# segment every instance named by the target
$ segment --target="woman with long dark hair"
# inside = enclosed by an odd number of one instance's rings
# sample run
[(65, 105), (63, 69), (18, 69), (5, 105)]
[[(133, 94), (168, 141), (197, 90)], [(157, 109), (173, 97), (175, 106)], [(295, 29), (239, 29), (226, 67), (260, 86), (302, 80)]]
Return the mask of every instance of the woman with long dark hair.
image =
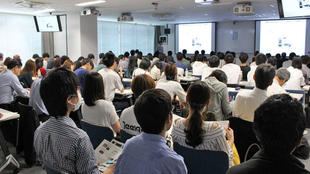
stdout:
[[(233, 130), (229, 128), (224, 130), (221, 126), (216, 123), (212, 122), (203, 121), (202, 114), (203, 110), (209, 105), (210, 96), (210, 91), (206, 83), (200, 81), (194, 83), (189, 87), (186, 99), (187, 103), (189, 107), (189, 114), (187, 118), (183, 119), (179, 119), (174, 122), (174, 126), (172, 131), (172, 135), (173, 141), (183, 146), (200, 150), (222, 151), (226, 152), (229, 157), (229, 165), (232, 166), (233, 162), (233, 153), (232, 149), (234, 142)], [(226, 142), (225, 133), (228, 140)]]
[(95, 72), (89, 72), (91, 73), (87, 73), (85, 77), (83, 93), (84, 103), (81, 108), (83, 118), (83, 122), (84, 121), (90, 124), (111, 128), (114, 132), (119, 133), (120, 131), (120, 125), (116, 111), (112, 103), (108, 101), (105, 100), (104, 86), (102, 77), (99, 73)]

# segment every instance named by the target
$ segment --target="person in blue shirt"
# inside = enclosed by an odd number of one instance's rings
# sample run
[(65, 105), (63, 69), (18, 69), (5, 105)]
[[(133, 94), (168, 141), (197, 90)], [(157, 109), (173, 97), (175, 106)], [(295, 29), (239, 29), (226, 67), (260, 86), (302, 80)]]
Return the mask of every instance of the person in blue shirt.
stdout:
[(178, 52), (177, 54), (177, 58), (176, 67), (178, 68), (180, 68), (184, 69), (184, 73), (186, 71), (187, 67), (183, 62), (183, 57), (182, 53)]
[(81, 64), (82, 66), (74, 71), (74, 72), (77, 76), (79, 80), (80, 91), (82, 92), (84, 87), (84, 81), (86, 74), (92, 70), (94, 66), (92, 60), (90, 58), (86, 58), (86, 60), (85, 58)]
[(121, 154), (117, 161), (114, 174), (135, 174), (139, 173), (148, 174), (186, 174), (187, 170), (183, 158), (167, 146), (165, 137), (166, 133), (170, 128), (172, 124), (172, 107), (170, 94), (161, 89), (151, 89), (144, 92), (137, 100), (134, 107), (134, 112), (138, 122), (142, 129), (142, 133), (128, 140), (127, 141)]

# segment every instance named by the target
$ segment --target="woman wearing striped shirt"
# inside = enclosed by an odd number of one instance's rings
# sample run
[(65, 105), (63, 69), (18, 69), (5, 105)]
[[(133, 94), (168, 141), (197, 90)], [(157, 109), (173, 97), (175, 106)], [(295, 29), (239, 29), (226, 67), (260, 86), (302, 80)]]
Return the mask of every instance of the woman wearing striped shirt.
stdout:
[[(209, 105), (210, 96), (210, 92), (208, 86), (203, 82), (199, 81), (192, 84), (189, 89), (187, 95), (186, 99), (189, 106), (189, 116), (185, 119), (180, 119), (175, 121), (172, 133), (173, 142), (176, 142), (181, 145), (190, 148), (201, 150), (222, 151), (226, 152), (229, 158), (229, 166), (231, 167), (233, 163), (233, 153), (232, 149), (234, 142), (233, 130), (229, 128), (225, 130), (221, 126), (216, 123), (203, 121), (202, 117), (202, 113), (205, 107)], [(227, 137), (228, 141), (225, 141)]]

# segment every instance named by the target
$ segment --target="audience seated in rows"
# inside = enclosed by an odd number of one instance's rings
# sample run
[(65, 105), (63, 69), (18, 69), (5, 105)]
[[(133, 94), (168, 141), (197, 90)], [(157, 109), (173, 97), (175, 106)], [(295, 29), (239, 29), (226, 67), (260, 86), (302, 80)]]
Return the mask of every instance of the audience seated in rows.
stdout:
[(255, 64), (249, 67), (251, 68), (247, 75), (248, 85), (249, 86), (255, 86), (255, 84), (254, 75), (257, 67), (262, 64), (266, 63), (267, 59), (265, 55), (263, 54), (257, 54), (255, 57)]
[(277, 94), (285, 94), (287, 93), (283, 86), (290, 78), (290, 73), (287, 69), (283, 68), (281, 68), (277, 70), (276, 73), (275, 77), (274, 77), (272, 85), (270, 85), (267, 89), (267, 96), (271, 96)]
[(278, 94), (270, 97), (256, 109), (254, 119), (254, 124), (253, 128), (259, 142), (260, 142), (262, 149), (253, 156), (250, 160), (233, 167), (228, 170), (227, 174), (259, 174), (263, 173), (270, 174), (278, 173), (285, 174), (309, 174), (310, 172), (306, 170), (304, 165), (295, 157), (291, 153), (300, 145), (302, 136), (305, 129), (305, 117), (303, 112), (303, 108), (300, 102), (286, 94)]
[[(207, 122), (203, 121), (202, 114), (203, 110), (210, 104), (210, 91), (206, 83), (198, 81), (194, 83), (189, 87), (187, 95), (187, 103), (189, 106), (189, 116), (185, 119), (179, 119), (175, 120), (173, 127), (172, 134), (173, 141), (183, 146), (201, 150), (222, 151), (226, 152), (229, 157), (229, 165), (232, 166), (233, 162), (233, 153), (232, 149), (234, 142), (233, 130), (228, 128), (226, 131), (226, 137), (225, 139), (225, 132), (224, 128), (213, 122)], [(228, 142), (226, 142), (226, 138), (228, 139)]]
[(270, 65), (266, 64), (262, 64), (257, 67), (254, 75), (255, 83), (255, 88), (252, 90), (244, 91), (240, 91), (237, 95), (236, 99), (233, 106), (233, 116), (238, 117), (244, 120), (249, 122), (253, 122), (254, 118), (254, 111), (265, 101), (268, 96), (267, 95), (267, 88), (271, 85), (272, 85), (275, 74), (275, 69)]
[(209, 77), (202, 81), (206, 83), (209, 88), (211, 97), (210, 98), (210, 103), (207, 108), (207, 111), (210, 112), (214, 113), (216, 121), (220, 121), (225, 120), (227, 117), (232, 111), (232, 110), (231, 106), (229, 102), (228, 91), (226, 84), (227, 82), (227, 77), (225, 73), (220, 70), (216, 70), (211, 73)]
[(162, 77), (157, 83), (156, 88), (162, 89), (169, 93), (171, 97), (172, 101), (176, 96), (178, 97), (180, 102), (184, 103), (186, 102), (185, 97), (185, 92), (180, 83), (178, 82), (177, 81), (177, 69), (175, 64), (171, 63), (167, 63), (165, 67), (163, 79)]
[(181, 174), (186, 174), (187, 170), (183, 158), (167, 146), (165, 137), (167, 132), (170, 128), (172, 124), (172, 104), (170, 95), (162, 89), (151, 89), (144, 92), (138, 99), (134, 107), (134, 113), (140, 126), (141, 126), (143, 132), (139, 135), (127, 140), (123, 150), (117, 161), (114, 174), (120, 174), (124, 173), (128, 174), (147, 173), (158, 173)]
[(302, 70), (302, 61), (299, 57), (295, 57), (292, 61), (292, 65), (286, 69), (290, 72), (290, 79), (285, 83), (283, 87), (286, 89), (291, 90), (301, 90), (301, 87), (305, 85), (305, 80), (301, 68)]
[[(131, 106), (123, 110), (120, 117), (120, 124), (122, 129), (126, 132), (131, 135), (137, 135), (141, 133), (142, 132), (141, 127), (138, 123), (135, 116), (134, 111), (134, 105)], [(133, 93), (135, 98), (138, 99), (141, 94), (146, 90), (155, 88), (155, 81), (149, 76), (145, 74), (143, 74), (135, 77), (132, 81), (131, 90), (132, 88)]]
[[(38, 159), (45, 167), (61, 172), (74, 173), (100, 173), (98, 169), (97, 162), (94, 155), (94, 150), (87, 134), (76, 126), (72, 119), (69, 118), (70, 112), (74, 110), (79, 100), (78, 93), (78, 78), (74, 73), (63, 68), (52, 70), (48, 76), (41, 81), (40, 94), (45, 105), (51, 117), (48, 121), (39, 126), (35, 132), (34, 139), (34, 145)], [(105, 172), (113, 173), (110, 169)]]
[(220, 69), (223, 71), (224, 71), (228, 78), (227, 84), (239, 84), (239, 83), (241, 79), (242, 73), (241, 69), (239, 65), (234, 64), (234, 56), (230, 53), (225, 56), (225, 65)]
[(118, 120), (118, 116), (114, 107), (112, 103), (109, 101), (104, 100), (104, 94), (105, 96), (104, 87), (102, 76), (99, 73), (95, 72), (90, 72), (85, 75), (84, 87), (83, 94), (84, 104), (82, 104), (81, 110), (83, 118), (83, 122), (84, 121), (90, 124), (100, 126), (111, 128), (114, 132), (115, 133), (119, 133), (120, 131), (120, 124)]

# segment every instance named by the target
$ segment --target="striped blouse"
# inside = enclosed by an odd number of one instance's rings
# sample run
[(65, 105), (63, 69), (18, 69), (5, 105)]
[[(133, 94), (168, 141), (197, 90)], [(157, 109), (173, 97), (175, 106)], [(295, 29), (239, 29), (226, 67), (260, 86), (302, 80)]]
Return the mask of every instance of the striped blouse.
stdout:
[[(195, 149), (200, 150), (222, 151), (226, 152), (229, 158), (229, 166), (230, 168), (233, 164), (233, 153), (232, 149), (228, 144), (225, 137), (225, 132), (223, 128), (219, 125), (216, 129), (212, 129), (212, 126), (213, 122), (204, 122), (203, 129), (205, 130), (205, 134), (203, 138), (203, 142), (199, 145), (195, 147)], [(188, 145), (185, 143), (186, 137), (186, 135), (184, 131), (185, 127), (180, 118), (179, 120), (178, 120), (174, 123), (172, 131), (172, 136), (173, 142), (176, 142), (181, 145), (188, 148), (192, 148), (194, 147)]]

